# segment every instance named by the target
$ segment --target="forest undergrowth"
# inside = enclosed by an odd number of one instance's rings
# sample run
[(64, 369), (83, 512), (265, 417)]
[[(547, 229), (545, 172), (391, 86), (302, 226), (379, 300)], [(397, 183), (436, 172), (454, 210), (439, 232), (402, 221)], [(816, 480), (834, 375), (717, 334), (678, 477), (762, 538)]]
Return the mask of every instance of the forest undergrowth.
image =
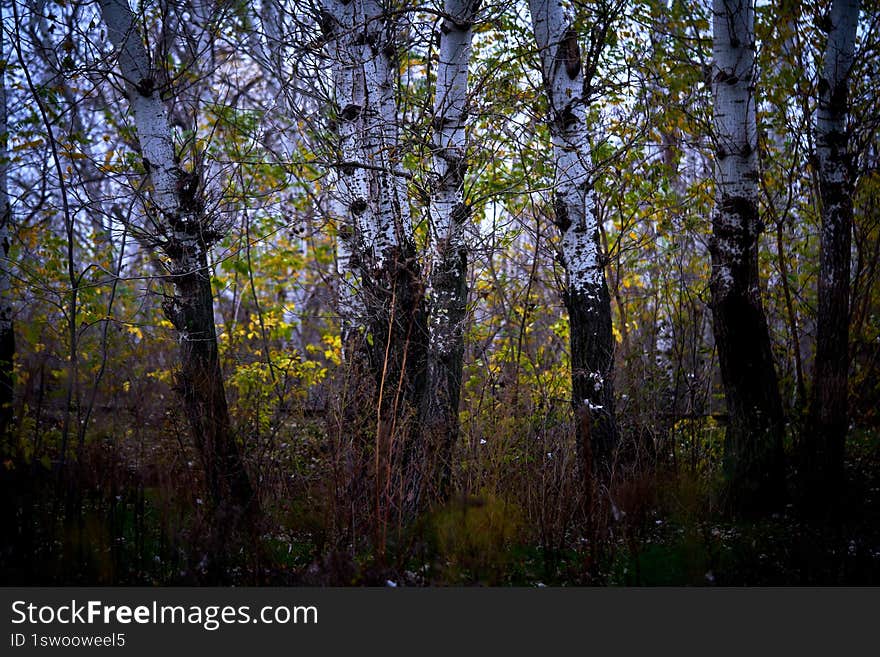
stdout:
[[(716, 463), (724, 432), (712, 424), (696, 433), (680, 426), (649, 459), (644, 456), (605, 491), (594, 490), (593, 512), (587, 512), (577, 482), (573, 438), (564, 423), (522, 433), (510, 422), (507, 434), (495, 434), (491, 447), (484, 437), (466, 436), (454, 470), (455, 487), (449, 502), (432, 506), (410, 522), (390, 521), (385, 527), (351, 482), (333, 481), (335, 453), (315, 420), (303, 428), (291, 476), (272, 476), (272, 462), (248, 464), (262, 475), (261, 517), (257, 523), (217, 537), (217, 515), (198, 494), (200, 476), (193, 460), (183, 460), (188, 449), (165, 436), (168, 451), (181, 451), (166, 467), (133, 462), (123, 448), (107, 439), (87, 444), (80, 465), (62, 476), (39, 460), (7, 457), (0, 472), (3, 532), (0, 579), (4, 584), (81, 585), (193, 585), (441, 586), (692, 585), (696, 586), (878, 584), (880, 578), (880, 435), (876, 430), (853, 430), (847, 443), (847, 486), (829, 516), (802, 513), (794, 496), (777, 512), (761, 518), (734, 517), (724, 506), (723, 479)], [(376, 531), (385, 533), (380, 551)], [(795, 491), (796, 472), (788, 472)]]

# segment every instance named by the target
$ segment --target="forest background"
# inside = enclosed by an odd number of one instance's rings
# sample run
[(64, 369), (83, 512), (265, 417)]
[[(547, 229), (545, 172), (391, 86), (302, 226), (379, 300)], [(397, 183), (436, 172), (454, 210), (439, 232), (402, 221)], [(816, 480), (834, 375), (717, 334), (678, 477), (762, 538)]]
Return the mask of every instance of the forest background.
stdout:
[(143, 3), (3, 0), (0, 102), (0, 429), (2, 433), (0, 582), (35, 584), (701, 584), (877, 583), (880, 578), (880, 138), (880, 6), (874, 1), (610, 0), (403, 4), (390, 0), (149, 0)]

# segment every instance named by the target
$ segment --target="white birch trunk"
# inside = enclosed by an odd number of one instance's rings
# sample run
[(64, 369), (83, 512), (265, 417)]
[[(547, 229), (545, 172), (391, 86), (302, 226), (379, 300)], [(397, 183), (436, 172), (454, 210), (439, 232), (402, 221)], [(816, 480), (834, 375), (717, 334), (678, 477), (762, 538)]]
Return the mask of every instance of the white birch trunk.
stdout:
[(373, 224), (368, 172), (360, 164), (363, 158), (362, 144), (365, 91), (360, 47), (355, 46), (358, 20), (356, 15), (357, 3), (353, 0), (324, 0), (322, 4), (324, 23), (333, 73), (338, 158), (340, 162), (332, 171), (334, 189), (331, 193), (330, 210), (337, 228), (336, 253), (339, 310), (343, 329), (343, 343), (348, 342), (347, 336), (354, 328), (363, 325), (365, 311), (362, 296), (361, 271), (365, 241)]
[(219, 359), (208, 258), (209, 246), (218, 238), (204, 212), (199, 171), (188, 174), (180, 169), (173, 146), (171, 129), (142, 38), (127, 0), (100, 0), (101, 11), (108, 29), (108, 36), (118, 53), (118, 62), (132, 109), (141, 152), (152, 186), (149, 196), (152, 205), (147, 214), (152, 224), (148, 241), (163, 250), (170, 263), (170, 278), (176, 294), (163, 304), (163, 310), (178, 332), (182, 368), (178, 383), (195, 442), (202, 457), (207, 485), (213, 503), (222, 509), (231, 503), (233, 510), (253, 510), (255, 498), (232, 433)]
[(543, 80), (549, 107), (549, 121), (555, 169), (554, 191), (555, 221), (561, 233), (561, 259), (565, 268), (566, 282), (565, 296), (571, 325), (572, 403), (576, 413), (582, 469), (588, 474), (598, 467), (602, 476), (608, 475), (617, 439), (613, 407), (613, 385), (611, 377), (614, 344), (611, 327), (610, 295), (606, 283), (598, 222), (594, 213), (590, 174), (592, 163), (587, 120), (588, 106), (578, 34), (566, 4), (559, 0), (529, 0), (532, 23), (541, 61)]
[[(184, 208), (181, 202), (181, 188), (185, 182), (174, 151), (171, 127), (141, 35), (135, 25), (133, 15), (126, 0), (101, 0), (100, 4), (108, 31), (108, 37), (118, 51), (118, 61), (134, 116), (136, 132), (144, 164), (152, 184), (151, 198), (156, 211), (148, 214), (156, 234), (156, 241), (171, 257), (171, 276), (181, 276), (201, 270), (200, 262), (206, 255), (198, 216), (189, 208)], [(181, 329), (181, 340), (188, 340), (186, 329)]]
[(600, 262), (599, 228), (593, 213), (593, 200), (590, 194), (590, 171), (592, 164), (587, 121), (587, 104), (577, 33), (563, 3), (559, 0), (530, 0), (530, 7), (534, 31), (541, 58), (542, 71), (548, 95), (555, 170), (556, 205), (558, 210), (564, 208), (559, 227), (562, 234), (561, 250), (569, 289), (574, 292), (593, 296), (596, 289), (605, 285), (604, 270)]
[[(748, 260), (750, 249), (757, 238), (758, 164), (756, 109), (754, 90), (754, 15), (750, 0), (714, 0), (714, 29), (713, 52), (715, 65), (714, 92), (714, 121), (716, 145), (716, 177), (717, 221), (720, 227), (715, 237), (715, 245), (720, 255), (712, 269), (722, 294), (728, 293), (734, 286), (734, 266)], [(745, 204), (754, 209), (754, 215), (745, 226), (739, 209)], [(758, 280), (752, 280), (749, 285), (756, 286)], [(754, 288), (749, 291), (755, 295), (758, 289)]]
[(766, 319), (761, 300), (758, 270), (758, 239), (763, 228), (758, 215), (758, 164), (754, 58), (755, 52), (754, 14), (751, 0), (713, 0), (713, 73), (716, 207), (713, 217), (711, 293), (714, 331), (726, 401), (730, 419), (726, 434), (726, 465), (732, 504), (744, 510), (772, 507), (779, 502), (784, 482), (782, 476), (782, 408)]
[(364, 27), (363, 42), (364, 81), (365, 85), (364, 138), (363, 147), (366, 164), (372, 168), (372, 196), (376, 204), (373, 224), (365, 235), (366, 247), (370, 249), (374, 267), (381, 269), (389, 264), (388, 258), (413, 240), (413, 229), (405, 181), (400, 175), (399, 137), (396, 93), (398, 70), (396, 34), (397, 27), (396, 14), (387, 15), (382, 0), (354, 0), (359, 7)]
[[(465, 237), (465, 221), (469, 213), (464, 203), (464, 174), (466, 167), (466, 127), (468, 95), (468, 68), (471, 54), (472, 26), (479, 3), (472, 0), (447, 0), (444, 9), (446, 16), (442, 22), (434, 106), (433, 133), (433, 180), (430, 213), (431, 222), (432, 274), (441, 274), (458, 259), (448, 257), (466, 250)], [(442, 309), (455, 300), (444, 298), (453, 291), (432, 287), (431, 347), (443, 353), (455, 329), (446, 322)]]
[(468, 95), (468, 71), (473, 33), (472, 27), (479, 7), (479, 0), (446, 0), (441, 30), (434, 103), (432, 193), (430, 206), (431, 258), (429, 309), (428, 389), (424, 422), (431, 435), (430, 445), (438, 463), (440, 496), (445, 497), (448, 492), (452, 452), (459, 433), (458, 415), (464, 347), (463, 336), (467, 297), (468, 246), (465, 239), (470, 210), (464, 200), (464, 177), (467, 166), (466, 130)]
[[(134, 23), (133, 16), (126, 0), (101, 0), (101, 9), (108, 28), (108, 37), (118, 51), (118, 63), (124, 80), (134, 116), (136, 131), (146, 169), (153, 187), (151, 197), (158, 211), (154, 219), (157, 228), (166, 239), (177, 236), (173, 225), (179, 223), (182, 214), (178, 194), (178, 184), (181, 172), (175, 158), (171, 131), (165, 106), (161, 99), (141, 36)], [(179, 235), (185, 241), (192, 241), (190, 237)]]
[[(397, 32), (400, 12), (375, 0), (342, 0), (325, 6), (324, 22), (343, 28), (335, 41), (336, 59), (342, 64), (334, 74), (337, 91), (337, 105), (341, 107), (339, 129), (343, 160), (340, 172), (349, 178), (352, 220), (357, 233), (346, 256), (359, 277), (359, 295), (362, 300), (365, 338), (362, 345), (367, 364), (376, 381), (377, 457), (387, 463), (394, 482), (387, 490), (402, 491), (407, 510), (413, 510), (419, 499), (416, 477), (408, 473), (418, 470), (418, 424), (413, 419), (422, 406), (425, 384), (427, 332), (420, 267), (417, 257), (405, 180), (400, 174), (399, 127), (396, 92), (399, 78)], [(378, 508), (391, 502), (377, 500)]]
[(820, 99), (817, 114), (817, 152), (819, 159), (821, 177), (830, 184), (839, 184), (849, 181), (850, 175), (838, 143), (845, 136), (847, 115), (846, 100), (848, 96), (847, 86), (853, 64), (859, 11), (859, 0), (833, 0), (830, 16), (831, 26), (819, 83)]

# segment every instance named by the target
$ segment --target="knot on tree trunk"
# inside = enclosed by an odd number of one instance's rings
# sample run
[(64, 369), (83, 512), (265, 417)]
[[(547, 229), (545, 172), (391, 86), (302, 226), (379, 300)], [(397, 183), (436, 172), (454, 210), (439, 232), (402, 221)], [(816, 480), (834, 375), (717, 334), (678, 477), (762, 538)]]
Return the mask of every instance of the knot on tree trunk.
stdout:
[(175, 328), (179, 331), (186, 331), (186, 320), (182, 305), (176, 297), (172, 296), (165, 298), (162, 303), (162, 311)]
[(556, 193), (554, 200), (554, 223), (561, 232), (564, 233), (571, 227), (572, 223), (567, 205), (562, 195)]
[(563, 62), (567, 76), (574, 81), (581, 72), (581, 53), (578, 41), (578, 36), (575, 30), (568, 28), (561, 39), (557, 53), (557, 60)]
[(146, 97), (150, 97), (155, 90), (155, 80), (151, 77), (144, 77), (136, 83), (135, 88), (140, 95)]

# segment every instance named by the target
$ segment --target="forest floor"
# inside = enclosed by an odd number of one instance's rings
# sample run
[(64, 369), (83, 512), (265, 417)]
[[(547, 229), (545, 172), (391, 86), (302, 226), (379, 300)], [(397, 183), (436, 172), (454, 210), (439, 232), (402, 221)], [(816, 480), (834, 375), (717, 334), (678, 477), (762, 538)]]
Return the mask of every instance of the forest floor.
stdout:
[(680, 473), (655, 476), (639, 512), (607, 525), (592, 551), (586, 538), (572, 538), (550, 550), (516, 522), (505, 525), (501, 501), (488, 498), (470, 510), (442, 510), (422, 520), (410, 531), (406, 549), (390, 545), (383, 560), (368, 548), (358, 555), (330, 550), (314, 539), (320, 528), (295, 528), (283, 536), (262, 535), (257, 564), (251, 542), (225, 562), (211, 561), (212, 546), (199, 538), (199, 509), (177, 508), (171, 518), (166, 504), (161, 511), (152, 491), (130, 485), (58, 496), (54, 477), (38, 463), (26, 467), (8, 460), (0, 470), (0, 489), (3, 535), (0, 539), (0, 584), (38, 585), (249, 584), (307, 585), (443, 585), (536, 586), (599, 585), (625, 586), (880, 585), (880, 433), (855, 431), (848, 443), (846, 488), (834, 520), (806, 520), (790, 504), (781, 512), (759, 520), (733, 520), (706, 504), (707, 481)]
[(751, 585), (875, 585), (880, 583), (880, 440), (875, 433), (857, 432), (850, 436), (846, 466), (848, 482), (833, 520), (806, 519), (789, 503), (782, 512), (764, 519), (734, 522), (718, 514), (707, 517), (679, 503), (686, 495), (670, 496), (677, 504), (662, 504), (638, 535), (614, 562), (608, 576), (608, 583), (628, 585), (717, 585), (728, 586)]

